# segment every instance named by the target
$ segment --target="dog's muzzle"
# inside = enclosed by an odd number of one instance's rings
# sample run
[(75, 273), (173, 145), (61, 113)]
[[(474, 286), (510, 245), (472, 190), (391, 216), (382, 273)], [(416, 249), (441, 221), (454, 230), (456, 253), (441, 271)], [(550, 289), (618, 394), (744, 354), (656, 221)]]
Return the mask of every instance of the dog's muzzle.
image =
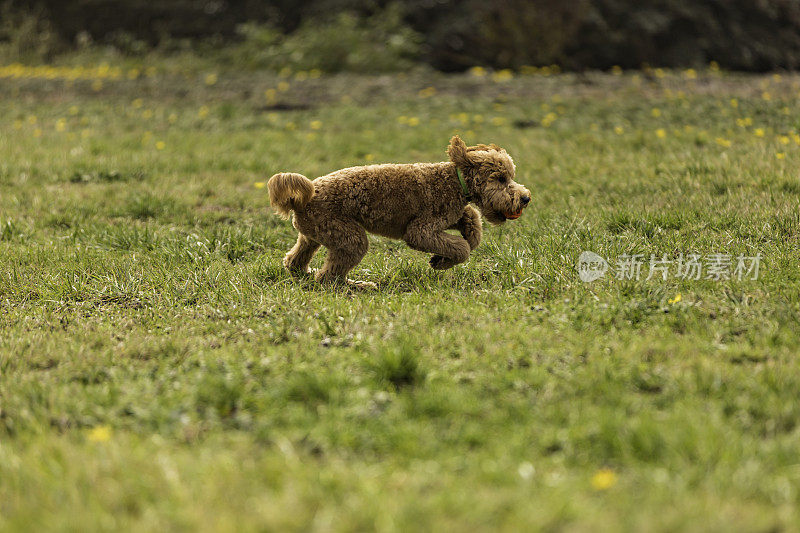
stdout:
[(522, 205), (517, 211), (513, 212), (504, 212), (503, 215), (506, 219), (514, 220), (518, 218), (522, 215), (523, 210), (529, 203), (532, 198), (528, 195), (524, 195), (520, 200)]

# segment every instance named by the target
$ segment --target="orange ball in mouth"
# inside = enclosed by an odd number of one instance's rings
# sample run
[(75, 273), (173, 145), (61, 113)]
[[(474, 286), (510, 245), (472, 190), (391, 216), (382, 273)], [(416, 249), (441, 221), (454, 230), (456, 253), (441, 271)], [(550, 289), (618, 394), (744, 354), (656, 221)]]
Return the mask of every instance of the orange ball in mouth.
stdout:
[(522, 215), (522, 209), (520, 209), (520, 210), (514, 213), (504, 213), (504, 216), (508, 219), (514, 220), (518, 218)]

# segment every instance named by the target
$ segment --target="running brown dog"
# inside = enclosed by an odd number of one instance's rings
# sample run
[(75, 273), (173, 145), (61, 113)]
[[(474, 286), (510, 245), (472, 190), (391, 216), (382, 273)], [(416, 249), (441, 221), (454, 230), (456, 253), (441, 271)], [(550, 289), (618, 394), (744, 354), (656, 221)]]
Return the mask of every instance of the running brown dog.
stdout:
[[(491, 224), (500, 224), (509, 219), (519, 218), (531, 199), (530, 190), (515, 182), (515, 167), (512, 159), (505, 150), (493, 144), (467, 147), (460, 137), (454, 135), (447, 149), (450, 162), (435, 163), (385, 164), (346, 168), (311, 181), (298, 173), (278, 173), (267, 182), (271, 203), (278, 214), (286, 218), (293, 212), (293, 225), (299, 232), (297, 243), (284, 257), (284, 266), (293, 274), (306, 274), (313, 255), (322, 245), (328, 249), (326, 261), (315, 277), (318, 282), (341, 282), (363, 287), (375, 284), (348, 280), (346, 276), (362, 259), (368, 248), (367, 232), (405, 241), (413, 249), (432, 254), (430, 265), (435, 269), (446, 269), (466, 261), (471, 251), (479, 245), (482, 233), (481, 213)], [(458, 230), (461, 235), (447, 233), (448, 228)]]

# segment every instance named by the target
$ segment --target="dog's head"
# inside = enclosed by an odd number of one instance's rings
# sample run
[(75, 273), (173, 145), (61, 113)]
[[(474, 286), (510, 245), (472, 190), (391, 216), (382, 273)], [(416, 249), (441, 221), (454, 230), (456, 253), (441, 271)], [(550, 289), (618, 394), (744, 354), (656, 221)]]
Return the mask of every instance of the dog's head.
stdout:
[(458, 135), (451, 139), (447, 152), (451, 161), (464, 173), (472, 197), (471, 201), (477, 205), (486, 219), (491, 223), (496, 225), (504, 222), (508, 219), (516, 219), (520, 217), (524, 208), (528, 205), (531, 199), (530, 190), (515, 182), (515, 167), (512, 159), (505, 150), (493, 144), (467, 147)]

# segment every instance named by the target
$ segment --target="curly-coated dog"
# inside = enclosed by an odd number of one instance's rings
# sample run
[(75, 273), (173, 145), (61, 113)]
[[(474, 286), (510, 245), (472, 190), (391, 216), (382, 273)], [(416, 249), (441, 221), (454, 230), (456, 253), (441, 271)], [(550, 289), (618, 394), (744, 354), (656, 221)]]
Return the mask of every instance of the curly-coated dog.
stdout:
[[(493, 225), (518, 218), (531, 199), (530, 190), (515, 182), (515, 167), (512, 159), (504, 149), (492, 144), (467, 147), (458, 136), (453, 136), (447, 149), (450, 161), (437, 163), (385, 164), (346, 168), (311, 181), (298, 173), (278, 173), (267, 182), (271, 202), (277, 213), (287, 218), (293, 212), (293, 225), (299, 232), (297, 243), (284, 257), (284, 266), (292, 273), (305, 274), (314, 253), (322, 246), (328, 249), (326, 261), (315, 277), (320, 282), (341, 282), (358, 285), (373, 285), (347, 280), (346, 274), (361, 261), (368, 248), (367, 232), (403, 240), (413, 249), (432, 254), (430, 264), (435, 269), (447, 269), (465, 261), (481, 240), (482, 228), (480, 213)], [(451, 234), (445, 230), (458, 230), (461, 235)]]

